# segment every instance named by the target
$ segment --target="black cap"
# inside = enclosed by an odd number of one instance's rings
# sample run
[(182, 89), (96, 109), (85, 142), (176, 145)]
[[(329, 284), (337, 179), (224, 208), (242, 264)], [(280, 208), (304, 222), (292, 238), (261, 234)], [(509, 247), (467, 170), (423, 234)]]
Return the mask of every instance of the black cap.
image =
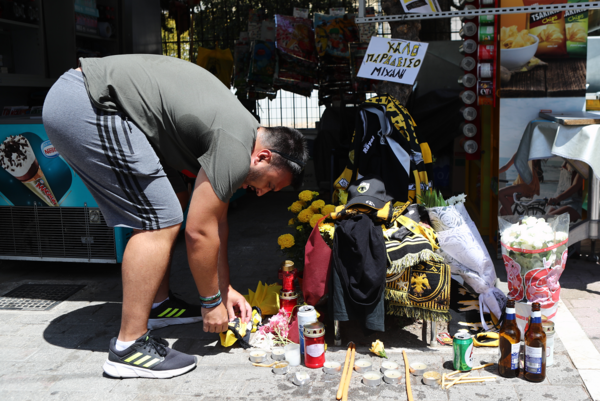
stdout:
[(368, 175), (355, 181), (349, 186), (348, 193), (348, 200), (346, 207), (353, 205), (360, 204), (377, 209), (383, 208), (385, 204), (393, 199), (393, 198), (387, 195), (384, 184), (379, 177), (372, 175)]

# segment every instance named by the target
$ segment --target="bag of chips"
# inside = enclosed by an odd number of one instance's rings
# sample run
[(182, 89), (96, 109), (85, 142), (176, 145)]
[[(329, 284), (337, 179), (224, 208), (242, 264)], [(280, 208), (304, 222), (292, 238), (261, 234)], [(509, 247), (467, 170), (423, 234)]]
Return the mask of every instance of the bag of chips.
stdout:
[[(533, 13), (529, 13), (527, 26), (529, 33), (536, 36), (539, 40), (538, 47), (534, 56), (544, 58), (558, 58), (567, 56), (567, 46), (564, 11), (542, 11), (544, 12)], [(523, 0), (525, 6), (561, 3), (561, 1), (549, 0)]]
[[(565, 13), (566, 37), (567, 41), (567, 52), (569, 57), (586, 58), (587, 56), (588, 17), (588, 11), (576, 10), (566, 10)], [(587, 2), (587, 0), (569, 0), (569, 3)]]

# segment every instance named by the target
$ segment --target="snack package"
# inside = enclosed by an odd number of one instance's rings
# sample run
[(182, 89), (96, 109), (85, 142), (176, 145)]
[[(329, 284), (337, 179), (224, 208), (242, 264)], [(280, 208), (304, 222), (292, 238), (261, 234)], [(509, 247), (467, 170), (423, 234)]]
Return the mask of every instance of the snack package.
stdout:
[[(588, 11), (574, 10), (566, 10), (565, 15), (566, 34), (567, 42), (567, 52), (570, 57), (583, 58), (587, 58), (588, 16)], [(570, 0), (569, 3), (587, 2), (587, 0)]]
[[(542, 58), (559, 58), (567, 56), (567, 44), (564, 13), (563, 11), (545, 11), (541, 12), (528, 14), (527, 26), (530, 34), (537, 36), (539, 40), (538, 48), (534, 56)], [(523, 0), (525, 6), (564, 3), (560, 1), (548, 0)]]

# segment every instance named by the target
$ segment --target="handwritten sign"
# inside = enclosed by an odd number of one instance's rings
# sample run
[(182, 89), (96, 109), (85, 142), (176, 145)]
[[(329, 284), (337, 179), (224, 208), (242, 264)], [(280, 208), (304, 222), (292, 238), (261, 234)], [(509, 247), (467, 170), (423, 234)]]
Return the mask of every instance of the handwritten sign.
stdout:
[(428, 45), (428, 43), (414, 42), (398, 39), (393, 39), (377, 37), (372, 37), (358, 74), (358, 77), (370, 79), (389, 81), (405, 84), (412, 85), (415, 81), (425, 56)]

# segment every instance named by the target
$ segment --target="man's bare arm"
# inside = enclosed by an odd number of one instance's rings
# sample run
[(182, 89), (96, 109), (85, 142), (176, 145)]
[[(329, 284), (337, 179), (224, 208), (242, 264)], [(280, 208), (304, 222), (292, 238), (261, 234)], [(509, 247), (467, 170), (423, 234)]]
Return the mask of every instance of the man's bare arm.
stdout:
[[(220, 243), (219, 224), (221, 218), (227, 209), (227, 203), (222, 202), (215, 193), (203, 169), (201, 169), (198, 175), (190, 204), (186, 225), (186, 242), (188, 257), (188, 262), (199, 292), (201, 296), (208, 297), (216, 294), (219, 289), (219, 280), (218, 267)], [(208, 309), (204, 308), (202, 310), (205, 331), (219, 333), (227, 330), (227, 311), (225, 305), (222, 304), (216, 307)]]

